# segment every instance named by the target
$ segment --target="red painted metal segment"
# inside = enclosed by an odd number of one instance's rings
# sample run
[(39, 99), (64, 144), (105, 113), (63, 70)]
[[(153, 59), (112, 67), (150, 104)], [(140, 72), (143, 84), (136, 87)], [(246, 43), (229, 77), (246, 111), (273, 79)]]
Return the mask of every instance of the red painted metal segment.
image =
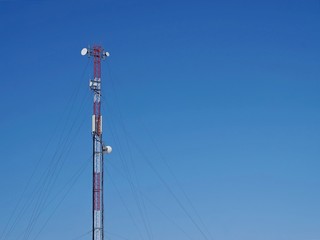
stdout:
[[(94, 63), (94, 80), (97, 81), (97, 80), (100, 81), (101, 79), (101, 62), (102, 50), (101, 46), (99, 46), (95, 45), (93, 49)], [(100, 137), (101, 133), (101, 121), (100, 123), (101, 109), (100, 100), (94, 102), (94, 114), (96, 117), (96, 125), (97, 133)]]

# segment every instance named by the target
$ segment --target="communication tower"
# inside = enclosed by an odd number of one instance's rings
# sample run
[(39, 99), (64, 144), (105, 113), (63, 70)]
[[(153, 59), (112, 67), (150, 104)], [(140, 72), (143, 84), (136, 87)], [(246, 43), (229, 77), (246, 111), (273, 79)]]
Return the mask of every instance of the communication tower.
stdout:
[(104, 50), (100, 45), (94, 45), (93, 48), (83, 48), (81, 51), (81, 55), (91, 57), (93, 57), (94, 66), (93, 77), (89, 83), (90, 88), (93, 93), (93, 104), (92, 127), (93, 153), (93, 173), (92, 182), (93, 180), (92, 189), (92, 240), (104, 240), (104, 215), (103, 192), (103, 183), (104, 171), (103, 167), (104, 163), (104, 154), (111, 153), (112, 149), (110, 146), (105, 146), (102, 139), (102, 126), (101, 103), (101, 61), (107, 58), (110, 54)]

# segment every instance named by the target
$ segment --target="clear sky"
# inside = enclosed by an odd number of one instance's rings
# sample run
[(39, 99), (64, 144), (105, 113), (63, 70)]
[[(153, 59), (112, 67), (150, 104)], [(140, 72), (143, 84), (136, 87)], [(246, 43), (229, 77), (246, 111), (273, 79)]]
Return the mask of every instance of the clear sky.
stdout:
[(319, 173), (320, 139), (320, 2), (315, 0), (249, 1), (230, 0), (220, 1), (136, 0), (82, 1), (28, 1), (0, 0), (1, 85), (0, 92), (1, 165), (0, 170), (0, 240), (59, 239), (67, 240), (90, 239), (91, 221), (91, 96), (88, 85), (92, 72), (92, 61), (79, 55), (82, 48), (95, 43), (101, 44), (112, 56), (102, 64), (104, 140), (113, 147), (113, 153), (106, 158), (105, 224), (106, 239), (149, 240), (172, 239), (210, 240), (320, 240), (320, 177)]

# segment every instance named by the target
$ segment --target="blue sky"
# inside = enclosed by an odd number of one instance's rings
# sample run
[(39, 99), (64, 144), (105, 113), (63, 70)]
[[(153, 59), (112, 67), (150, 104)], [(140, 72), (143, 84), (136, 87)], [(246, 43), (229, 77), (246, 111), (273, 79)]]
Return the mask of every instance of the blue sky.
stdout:
[[(319, 146), (320, 68), (320, 5), (319, 1), (204, 1), (145, 1), (0, 1), (1, 69), (0, 108), (1, 112), (0, 225), (0, 239), (90, 239), (91, 219), (91, 171), (89, 162), (91, 151), (91, 95), (87, 83), (92, 75), (92, 62), (79, 54), (82, 48), (98, 42), (112, 55), (102, 66), (104, 138), (115, 149), (106, 161), (105, 223), (107, 239), (147, 240), (151, 239), (292, 240), (320, 240)], [(44, 179), (52, 181), (46, 189)], [(38, 201), (45, 195), (42, 206)], [(185, 190), (192, 204), (185, 197)], [(78, 176), (73, 184), (74, 174)]]

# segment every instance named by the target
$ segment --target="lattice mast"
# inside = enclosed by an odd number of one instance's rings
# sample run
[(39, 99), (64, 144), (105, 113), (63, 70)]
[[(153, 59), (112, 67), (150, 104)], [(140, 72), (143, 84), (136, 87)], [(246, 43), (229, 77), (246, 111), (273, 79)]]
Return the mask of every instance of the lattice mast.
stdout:
[(104, 215), (103, 192), (103, 179), (104, 175), (103, 172), (104, 159), (103, 157), (104, 153), (111, 153), (112, 149), (110, 146), (104, 146), (102, 138), (102, 126), (101, 103), (101, 61), (108, 57), (109, 53), (104, 51), (101, 46), (95, 45), (94, 44), (93, 48), (86, 48), (82, 49), (81, 54), (84, 55), (88, 55), (88, 57), (93, 57), (94, 65), (94, 71), (93, 78), (94, 79), (90, 80), (89, 86), (93, 93), (93, 104), (92, 127), (93, 153), (93, 172), (92, 199), (92, 240), (104, 240)]

